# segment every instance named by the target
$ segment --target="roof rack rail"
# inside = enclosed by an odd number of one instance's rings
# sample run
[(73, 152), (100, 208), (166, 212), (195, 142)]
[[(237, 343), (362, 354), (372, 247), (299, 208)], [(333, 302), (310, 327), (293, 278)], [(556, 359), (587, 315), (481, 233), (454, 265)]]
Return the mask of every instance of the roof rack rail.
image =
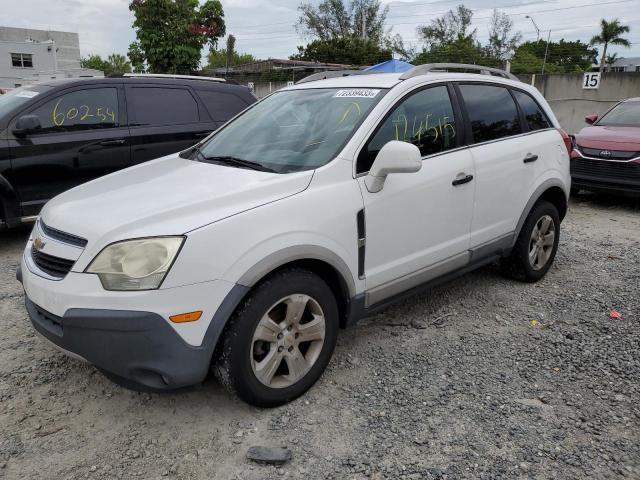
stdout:
[(431, 63), (417, 66), (400, 76), (400, 80), (404, 80), (433, 72), (447, 72), (451, 70), (470, 70), (485, 75), (499, 76), (500, 77), (518, 81), (520, 80), (514, 75), (507, 71), (495, 68), (478, 65), (455, 63)]
[(328, 71), (318, 72), (303, 78), (296, 82), (296, 84), (306, 83), (321, 80), (332, 78), (343, 77), (355, 75), (361, 75), (369, 73), (363, 70), (330, 70)]
[(144, 73), (125, 73), (121, 76), (125, 77), (142, 78), (163, 78), (184, 79), (197, 80), (219, 82), (226, 82), (226, 80), (222, 78), (190, 75), (166, 74)]

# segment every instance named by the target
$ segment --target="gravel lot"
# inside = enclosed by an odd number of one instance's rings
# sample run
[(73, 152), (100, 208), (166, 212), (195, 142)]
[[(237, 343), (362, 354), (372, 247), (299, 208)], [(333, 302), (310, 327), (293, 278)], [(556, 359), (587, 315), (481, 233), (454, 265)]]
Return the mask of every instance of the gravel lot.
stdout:
[[(488, 267), (395, 306), (341, 334), (334, 359), (320, 382), (305, 396), (284, 407), (262, 411), (230, 398), (213, 379), (191, 391), (172, 394), (145, 394), (130, 392), (111, 383), (93, 368), (50, 349), (32, 331), (24, 311), (22, 291), (14, 276), (28, 230), (0, 234), (0, 478), (177, 478), (214, 479), (317, 478), (495, 479), (500, 478), (640, 478), (640, 202), (584, 194), (573, 201), (562, 231), (561, 245), (554, 266), (542, 283), (527, 285), (503, 279), (495, 267)], [(252, 464), (243, 457), (251, 445), (287, 446), (293, 450), (293, 460), (281, 468)], [(621, 320), (608, 317), (612, 308), (622, 313)]]

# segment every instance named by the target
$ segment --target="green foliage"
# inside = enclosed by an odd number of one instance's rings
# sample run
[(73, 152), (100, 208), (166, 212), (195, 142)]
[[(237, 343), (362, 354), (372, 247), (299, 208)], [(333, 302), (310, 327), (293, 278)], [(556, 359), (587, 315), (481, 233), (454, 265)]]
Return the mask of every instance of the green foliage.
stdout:
[[(228, 53), (226, 49), (220, 49), (216, 50), (212, 50), (209, 54), (208, 59), (208, 64), (207, 68), (210, 69), (222, 68), (227, 66), (228, 57)], [(256, 60), (253, 55), (245, 53), (241, 54), (234, 51), (228, 65), (230, 67), (234, 65), (240, 65), (246, 63), (252, 62)]]
[[(589, 70), (597, 57), (597, 50), (580, 41), (566, 41), (562, 39), (558, 42), (550, 42), (547, 55), (547, 62), (545, 66), (545, 73), (570, 73), (581, 72)], [(540, 40), (535, 42), (525, 42), (516, 49), (512, 62), (512, 72), (517, 73), (540, 73), (547, 45), (546, 41)]]
[(305, 47), (301, 46), (298, 47), (298, 54), (289, 57), (294, 60), (302, 60), (335, 63), (340, 63), (352, 65), (371, 65), (383, 62), (392, 58), (392, 54), (391, 49), (381, 47), (374, 42), (355, 37), (344, 37), (325, 40), (314, 40)]
[(133, 0), (128, 7), (136, 15), (133, 25), (136, 31), (137, 41), (129, 47), (129, 57), (136, 70), (142, 69), (145, 62), (148, 66), (148, 70), (153, 73), (191, 73), (198, 69), (201, 50), (207, 44), (212, 48), (216, 48), (218, 39), (225, 34), (225, 28), (223, 8), (219, 0), (208, 0), (200, 6), (198, 0)]
[(618, 19), (615, 19), (609, 22), (602, 18), (600, 28), (601, 26), (601, 32), (590, 40), (591, 45), (598, 44), (603, 45), (603, 50), (600, 62), (600, 71), (602, 72), (606, 62), (607, 51), (610, 44), (628, 48), (632, 45), (627, 39), (622, 37), (622, 35), (630, 31), (630, 26), (622, 25)]
[(146, 73), (145, 56), (138, 43), (134, 42), (129, 46), (128, 55), (130, 61), (132, 65), (133, 73)]
[(90, 55), (89, 57), (81, 59), (81, 64), (82, 68), (89, 68), (102, 71), (106, 75), (127, 73), (131, 72), (131, 65), (127, 60), (125, 56), (113, 53), (109, 56), (106, 61), (102, 59), (100, 55)]
[(418, 65), (428, 63), (455, 63), (478, 64), (487, 66), (502, 67), (502, 61), (498, 58), (492, 56), (488, 50), (480, 45), (480, 43), (467, 36), (456, 39), (449, 43), (444, 43), (437, 46), (432, 46), (429, 50), (425, 50), (414, 58), (411, 63)]
[(384, 25), (388, 12), (388, 7), (382, 8), (380, 0), (351, 0), (347, 6), (343, 0), (324, 0), (316, 7), (309, 3), (304, 3), (299, 6), (300, 16), (297, 26), (298, 31), (307, 37), (325, 41), (336, 39), (359, 37), (367, 39), (375, 44), (380, 45), (383, 41), (385, 36)]
[(94, 54), (87, 57), (81, 59), (80, 63), (82, 68), (93, 69), (102, 71), (106, 73), (107, 63), (102, 59), (100, 55)]
[(456, 7), (456, 10), (450, 10), (444, 15), (431, 21), (430, 25), (418, 27), (418, 34), (429, 48), (436, 47), (442, 47), (453, 44), (455, 42), (475, 40), (477, 29), (471, 29), (471, 24), (473, 15), (472, 11), (461, 4)]

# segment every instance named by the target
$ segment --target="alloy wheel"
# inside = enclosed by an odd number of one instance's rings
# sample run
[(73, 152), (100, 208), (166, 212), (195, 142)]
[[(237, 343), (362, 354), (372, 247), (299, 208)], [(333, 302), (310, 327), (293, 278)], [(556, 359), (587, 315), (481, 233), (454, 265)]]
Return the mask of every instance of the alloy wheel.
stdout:
[(304, 377), (317, 361), (324, 344), (326, 325), (324, 313), (318, 302), (310, 296), (302, 294), (292, 294), (278, 301), (263, 315), (254, 332), (250, 353), (252, 369), (257, 379), (263, 384), (272, 388), (283, 388), (293, 385)]
[(548, 215), (544, 215), (536, 222), (531, 235), (529, 245), (529, 260), (531, 267), (535, 270), (541, 270), (548, 262), (553, 252), (555, 241), (556, 228), (552, 217)]

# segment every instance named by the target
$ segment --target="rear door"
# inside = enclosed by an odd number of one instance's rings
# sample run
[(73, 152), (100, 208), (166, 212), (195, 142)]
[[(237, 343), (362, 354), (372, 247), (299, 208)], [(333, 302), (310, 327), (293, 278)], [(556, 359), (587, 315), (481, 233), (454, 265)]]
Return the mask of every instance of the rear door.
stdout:
[[(19, 194), (23, 216), (36, 215), (46, 201), (72, 187), (126, 167), (130, 165), (129, 138), (124, 105), (123, 85), (110, 83), (71, 88), (49, 97), (17, 115), (9, 124), (9, 144), (12, 166), (9, 180)], [(11, 134), (17, 118), (26, 114), (38, 116), (42, 129), (23, 136)]]
[(212, 121), (206, 109), (202, 107), (194, 93), (189, 87), (176, 85), (154, 84), (135, 84), (126, 86), (126, 93), (130, 124), (130, 131), (132, 142), (132, 162), (136, 164), (183, 150), (195, 144), (216, 128), (216, 123)]
[(467, 120), (468, 132), (476, 175), (476, 191), (474, 212), (471, 229), (471, 247), (509, 240), (523, 211), (539, 172), (542, 161), (538, 161), (542, 153), (543, 146), (535, 135), (529, 135), (526, 128), (521, 121), (520, 111), (513, 96), (507, 87), (499, 84), (479, 83), (463, 83), (458, 85)]
[(229, 86), (224, 84), (212, 86), (206, 89), (196, 88), (197, 94), (204, 104), (208, 112), (215, 123), (217, 128), (230, 119), (255, 102), (257, 100), (250, 93), (240, 90), (240, 87)]

